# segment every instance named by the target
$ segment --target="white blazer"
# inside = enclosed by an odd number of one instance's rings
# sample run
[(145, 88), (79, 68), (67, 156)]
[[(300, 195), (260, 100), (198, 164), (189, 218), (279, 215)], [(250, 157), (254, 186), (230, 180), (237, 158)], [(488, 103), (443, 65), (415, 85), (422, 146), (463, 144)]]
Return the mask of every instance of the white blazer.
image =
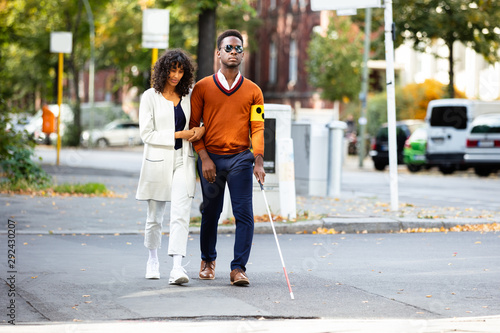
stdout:
[[(139, 119), (140, 135), (144, 144), (144, 152), (139, 182), (136, 196), (137, 200), (171, 201), (171, 191), (174, 166), (175, 124), (174, 104), (166, 99), (160, 94), (155, 92), (154, 87), (145, 91), (141, 99), (139, 111)], [(196, 176), (195, 175), (195, 158), (191, 143), (183, 139), (182, 144), (183, 163), (185, 168), (187, 192), (190, 197), (194, 197)], [(182, 97), (181, 103), (186, 119), (185, 131), (189, 128), (191, 108), (190, 100), (191, 94)]]

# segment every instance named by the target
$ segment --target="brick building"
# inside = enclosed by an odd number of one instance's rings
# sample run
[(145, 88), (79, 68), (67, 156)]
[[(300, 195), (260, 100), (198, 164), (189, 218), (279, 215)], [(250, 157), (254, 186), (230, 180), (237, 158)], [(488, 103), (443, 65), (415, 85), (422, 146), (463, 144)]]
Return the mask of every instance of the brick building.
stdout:
[(306, 67), (307, 49), (311, 35), (314, 29), (325, 24), (326, 18), (322, 18), (321, 13), (311, 11), (310, 0), (259, 0), (256, 5), (259, 18), (264, 21), (256, 36), (251, 36), (258, 40), (258, 49), (252, 53), (245, 69), (246, 75), (254, 80), (262, 89), (266, 103), (277, 103), (290, 105), (294, 108), (322, 108), (332, 106), (320, 100), (315, 89), (308, 84)]

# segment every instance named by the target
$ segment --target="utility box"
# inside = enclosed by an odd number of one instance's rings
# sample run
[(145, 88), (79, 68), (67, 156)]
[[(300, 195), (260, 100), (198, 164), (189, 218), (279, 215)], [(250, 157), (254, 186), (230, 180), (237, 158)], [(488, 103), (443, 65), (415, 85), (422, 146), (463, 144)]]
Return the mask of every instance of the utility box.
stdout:
[(343, 142), (344, 133), (346, 126), (346, 122), (334, 121), (329, 122), (301, 121), (292, 123), (292, 138), (294, 142), (295, 168), (295, 181), (298, 195), (318, 196), (337, 195), (340, 193), (341, 171), (345, 149)]
[(295, 178), (297, 194), (301, 195), (320, 196), (326, 196), (327, 192), (328, 162), (328, 138), (329, 132), (325, 123), (321, 123), (305, 121), (292, 123), (292, 138), (294, 142), (295, 168)]
[[(289, 105), (273, 104), (264, 104), (265, 124), (265, 128), (264, 137), (265, 141), (264, 162), (264, 168), (266, 173), (264, 189), (271, 213), (282, 217), (286, 219), (296, 219), (296, 207), (294, 157), (293, 141), (291, 137), (291, 108)], [(254, 181), (253, 186), (253, 211), (255, 216), (265, 216), (266, 220), (268, 214), (262, 191), (257, 180), (253, 177)], [(226, 219), (233, 217), (230, 201), (230, 196), (226, 186), (223, 209), (219, 222), (220, 223)]]
[[(265, 128), (264, 137), (265, 141), (264, 160), (264, 167), (266, 174), (264, 189), (271, 213), (277, 215), (279, 215), (286, 219), (296, 219), (296, 203), (294, 169), (294, 158), (293, 141), (291, 137), (291, 108), (289, 105), (273, 104), (264, 104), (265, 120)], [(254, 177), (254, 184), (253, 203), (255, 215), (267, 215), (267, 210), (260, 186)]]

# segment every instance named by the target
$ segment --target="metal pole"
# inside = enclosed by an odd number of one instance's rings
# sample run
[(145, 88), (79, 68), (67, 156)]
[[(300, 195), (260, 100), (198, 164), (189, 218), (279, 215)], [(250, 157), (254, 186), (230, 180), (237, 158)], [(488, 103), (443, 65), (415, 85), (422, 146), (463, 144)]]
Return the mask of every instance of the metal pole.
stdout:
[[(153, 77), (154, 67), (155, 64), (158, 58), (158, 48), (153, 48), (152, 51), (152, 57), (151, 74), (151, 78)], [(151, 80), (151, 85), (152, 87), (153, 83)]]
[(367, 104), (368, 82), (368, 63), (370, 48), (370, 42), (372, 14), (372, 8), (365, 8), (365, 29), (364, 52), (363, 62), (364, 64), (362, 78), (362, 85), (361, 102), (362, 104), (360, 118), (358, 122), (360, 130), (358, 135), (359, 149), (358, 153), (359, 159), (359, 167), (363, 167), (363, 161), (365, 157), (365, 152), (366, 150), (365, 143), (367, 116)]
[(384, 14), (385, 20), (385, 43), (386, 63), (387, 107), (388, 128), (389, 150), (390, 185), (391, 203), (391, 210), (396, 212), (399, 208), (398, 197), (398, 174), (397, 167), (398, 163), (397, 158), (396, 113), (395, 96), (394, 54), (394, 46), (393, 42), (394, 34), (393, 25), (392, 0), (384, 0), (385, 8)]
[(95, 100), (94, 102), (95, 70), (95, 31), (93, 14), (88, 0), (83, 0), (86, 9), (88, 20), (89, 26), (90, 48), (89, 74), (89, 96), (90, 110), (89, 133), (90, 134), (89, 141), (89, 146), (93, 145), (92, 144), (92, 131), (94, 127), (94, 108)]
[(62, 112), (62, 100), (63, 78), (62, 80), (63, 74), (63, 64), (64, 60), (63, 53), (59, 53), (58, 74), (58, 96), (57, 101), (59, 110), (57, 120), (57, 146), (56, 165), (58, 165), (59, 167), (60, 161), (61, 137), (60, 132), (60, 125), (62, 118), (61, 116)]

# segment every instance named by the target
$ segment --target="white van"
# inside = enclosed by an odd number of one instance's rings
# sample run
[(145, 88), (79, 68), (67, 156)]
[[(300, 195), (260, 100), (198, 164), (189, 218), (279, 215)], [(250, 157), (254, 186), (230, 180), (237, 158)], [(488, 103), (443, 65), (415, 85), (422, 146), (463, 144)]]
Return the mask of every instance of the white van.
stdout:
[(500, 113), (500, 102), (487, 102), (463, 99), (442, 99), (431, 101), (428, 106), (425, 120), (428, 125), (427, 133), (428, 137), (426, 155), (429, 166), (437, 166), (443, 174), (450, 174), (459, 169), (465, 169), (466, 165), (464, 159), (466, 136), (471, 123), (476, 116), (489, 113)]

